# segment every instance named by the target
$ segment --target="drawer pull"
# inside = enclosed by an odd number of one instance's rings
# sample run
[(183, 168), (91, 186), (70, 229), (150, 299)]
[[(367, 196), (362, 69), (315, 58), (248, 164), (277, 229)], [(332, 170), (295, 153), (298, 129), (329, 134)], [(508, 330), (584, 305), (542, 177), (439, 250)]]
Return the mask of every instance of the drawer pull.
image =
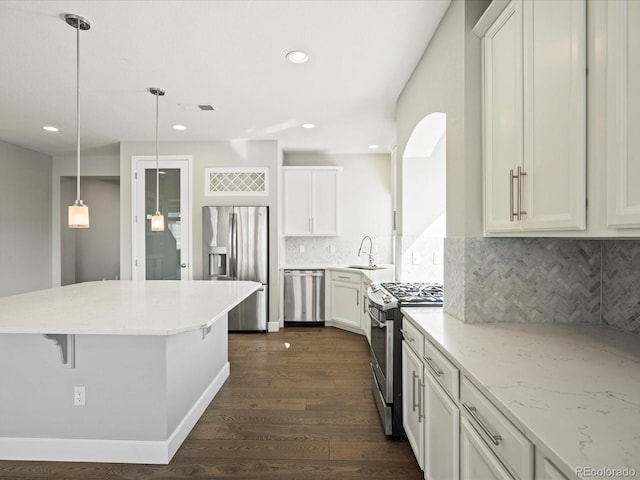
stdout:
[(434, 374), (438, 377), (442, 376), (443, 375), (443, 371), (439, 370), (435, 365), (433, 362), (432, 358), (424, 356), (423, 357), (423, 358)]
[(401, 329), (401, 332), (403, 336), (403, 338), (409, 342), (414, 342), (415, 340), (415, 339), (409, 336), (407, 331), (405, 329)]
[(490, 438), (492, 442), (495, 446), (499, 446), (500, 442), (502, 441), (502, 437), (499, 435), (493, 434), (489, 429), (482, 421), (478, 416), (476, 407), (470, 406), (464, 401), (462, 404), (464, 408), (472, 418), (480, 427), (485, 434)]
[(421, 405), (418, 403), (416, 403), (416, 394), (415, 396), (416, 391), (415, 386), (415, 381), (418, 377), (419, 378), (415, 371), (412, 371), (412, 411), (416, 412), (415, 411), (416, 407), (418, 407)]
[(337, 278), (348, 280), (351, 280), (351, 277), (338, 275)]

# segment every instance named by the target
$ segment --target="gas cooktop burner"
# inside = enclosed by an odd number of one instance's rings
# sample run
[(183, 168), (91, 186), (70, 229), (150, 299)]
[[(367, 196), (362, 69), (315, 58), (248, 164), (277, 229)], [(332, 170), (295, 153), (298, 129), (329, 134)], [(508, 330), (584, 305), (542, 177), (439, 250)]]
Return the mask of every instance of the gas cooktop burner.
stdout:
[(396, 298), (401, 305), (426, 305), (441, 306), (443, 302), (443, 285), (434, 283), (399, 283), (383, 283), (382, 286), (389, 294)]

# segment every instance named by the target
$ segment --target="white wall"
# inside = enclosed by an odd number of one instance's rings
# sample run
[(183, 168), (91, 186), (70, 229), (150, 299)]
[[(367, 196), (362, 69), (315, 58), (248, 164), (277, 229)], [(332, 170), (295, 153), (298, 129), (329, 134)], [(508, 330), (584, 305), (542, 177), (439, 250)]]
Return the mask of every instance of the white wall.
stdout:
[(51, 212), (50, 208), (52, 195), (51, 184), (52, 160), (49, 156), (0, 141), (0, 163), (2, 170), (0, 177), (0, 297), (51, 287)]
[[(426, 116), (437, 111), (447, 114), (447, 131), (446, 144), (447, 166), (446, 171), (447, 237), (482, 235), (481, 184), (482, 162), (481, 151), (481, 71), (480, 40), (473, 35), (469, 26), (475, 23), (488, 4), (489, 0), (466, 2), (462, 0), (453, 0), (419, 63), (398, 99), (396, 113), (397, 147), (398, 157), (402, 158), (409, 139), (417, 124)], [(398, 177), (402, 179), (401, 168), (402, 162), (398, 162)]]
[[(277, 322), (279, 290), (278, 283), (278, 200), (280, 151), (276, 141), (229, 141), (227, 142), (169, 142), (160, 144), (160, 155), (188, 155), (193, 158), (192, 171), (192, 237), (193, 259), (192, 271), (194, 280), (203, 279), (202, 252), (202, 207), (206, 205), (269, 205), (270, 224), (269, 247), (269, 257), (270, 273), (269, 280), (270, 322)], [(205, 167), (251, 167), (254, 166), (269, 167), (269, 196), (205, 196), (204, 191)], [(119, 168), (121, 177), (120, 204), (121, 229), (120, 234), (120, 271), (122, 279), (130, 279), (132, 274), (131, 199), (131, 156), (155, 155), (155, 142), (127, 142), (120, 145)]]
[[(107, 178), (81, 177), (82, 200), (90, 207), (90, 228), (86, 229), (61, 228), (61, 285), (90, 281), (119, 278), (119, 234), (120, 230), (119, 205), (119, 178)], [(74, 202), (76, 195), (76, 177), (62, 177), (60, 193), (60, 221), (63, 227), (67, 220), (67, 206)]]
[[(98, 234), (98, 230), (107, 229), (118, 230), (120, 226), (119, 219), (109, 213), (114, 206), (98, 205), (100, 196), (92, 201), (88, 201), (92, 196), (90, 182), (85, 185), (83, 177), (109, 179), (120, 177), (119, 164), (119, 147), (117, 143), (97, 149), (82, 151), (81, 160), (81, 197), (89, 207), (90, 215), (91, 233), (79, 232), (67, 228), (67, 206), (61, 190), (62, 186), (69, 188), (68, 177), (75, 177), (77, 169), (76, 158), (74, 154), (53, 157), (53, 166), (50, 179), (52, 191), (51, 211), (52, 225), (51, 253), (52, 257), (52, 286), (58, 286), (69, 283), (73, 279), (68, 272), (76, 270), (71, 264), (76, 259), (75, 245), (67, 245), (62, 249), (62, 242), (74, 244), (78, 235), (93, 237)], [(113, 279), (119, 265), (115, 265), (96, 279), (106, 277)], [(75, 182), (73, 182), (73, 200), (75, 200)], [(62, 266), (64, 262), (65, 266), (65, 274), (63, 279)], [(108, 219), (103, 216), (101, 212), (107, 213)], [(87, 254), (93, 255), (92, 251)]]
[[(391, 158), (390, 154), (328, 154), (292, 153), (284, 155), (284, 166), (342, 166), (343, 170), (340, 175), (340, 212), (340, 237), (289, 237), (285, 239), (285, 256), (282, 262), (285, 266), (359, 264), (366, 264), (369, 259), (365, 256), (357, 257), (358, 248), (364, 235), (372, 236), (373, 244), (373, 255), (377, 264), (392, 264), (392, 237)], [(305, 253), (300, 253), (300, 246), (304, 246)], [(335, 252), (330, 251), (333, 245)]]

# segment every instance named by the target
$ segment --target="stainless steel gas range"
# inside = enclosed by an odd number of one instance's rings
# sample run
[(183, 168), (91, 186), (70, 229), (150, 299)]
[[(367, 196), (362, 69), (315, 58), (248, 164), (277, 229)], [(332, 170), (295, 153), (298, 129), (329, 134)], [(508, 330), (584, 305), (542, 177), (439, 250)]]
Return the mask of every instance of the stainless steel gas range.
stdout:
[(443, 289), (441, 284), (427, 283), (387, 283), (379, 284), (373, 283), (368, 290), (368, 311), (371, 318), (371, 364), (373, 393), (382, 421), (386, 436), (404, 436), (404, 430), (402, 424), (402, 380), (401, 347), (402, 337), (401, 330), (402, 324), (401, 307), (424, 306), (442, 307), (443, 301)]

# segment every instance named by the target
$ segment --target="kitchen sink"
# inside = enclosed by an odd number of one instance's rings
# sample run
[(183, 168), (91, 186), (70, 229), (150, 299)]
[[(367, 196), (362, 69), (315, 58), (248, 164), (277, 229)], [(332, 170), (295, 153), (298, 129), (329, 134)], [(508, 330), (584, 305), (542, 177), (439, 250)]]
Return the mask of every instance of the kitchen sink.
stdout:
[(365, 270), (373, 270), (386, 269), (387, 267), (376, 266), (356, 265), (350, 265), (346, 268), (351, 268)]

